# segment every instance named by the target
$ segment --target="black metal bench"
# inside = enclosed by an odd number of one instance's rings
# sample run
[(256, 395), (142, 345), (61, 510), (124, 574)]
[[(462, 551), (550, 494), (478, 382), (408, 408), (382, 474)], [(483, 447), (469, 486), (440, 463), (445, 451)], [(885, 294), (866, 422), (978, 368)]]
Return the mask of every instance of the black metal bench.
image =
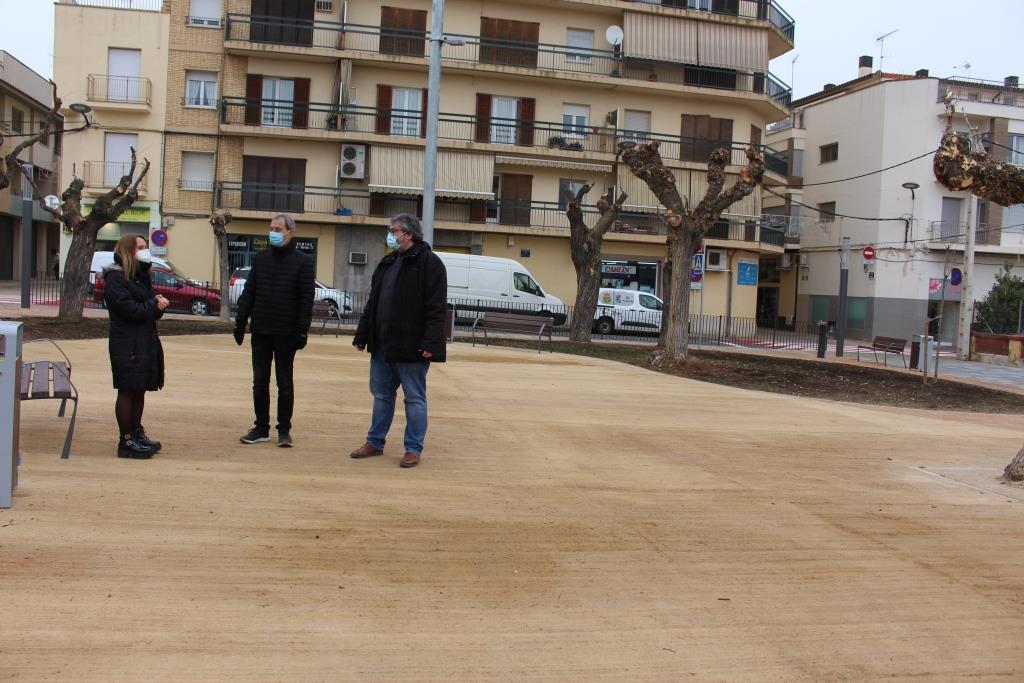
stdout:
[(857, 348), (857, 356), (858, 362), (860, 350), (872, 350), (877, 364), (877, 356), (878, 352), (883, 352), (883, 364), (887, 366), (887, 355), (891, 353), (900, 356), (903, 361), (904, 366), (906, 367), (906, 361), (905, 352), (907, 340), (905, 339), (883, 336), (876, 336), (873, 340), (870, 345), (859, 345)]
[(341, 313), (339, 309), (325, 301), (320, 300), (313, 303), (312, 318), (313, 322), (322, 321), (320, 332), (322, 336), (326, 328), (326, 324), (330, 321), (336, 322), (336, 328), (335, 335), (337, 338), (342, 321)]
[(77, 415), (78, 393), (71, 380), (71, 362), (57, 343), (49, 339), (38, 339), (28, 343), (47, 341), (53, 344), (64, 358), (64, 362), (44, 360), (36, 361), (22, 361), (19, 393), (21, 401), (48, 399), (61, 401), (58, 413), (58, 417), (64, 417), (68, 400), (74, 403), (61, 458), (68, 459)]
[(477, 329), (483, 332), (485, 343), (489, 345), (487, 334), (488, 330), (495, 331), (537, 335), (538, 341), (538, 353), (540, 353), (542, 339), (546, 335), (550, 344), (552, 340), (552, 332), (553, 322), (552, 318), (546, 316), (488, 312), (475, 320), (472, 329), (472, 342), (475, 347)]

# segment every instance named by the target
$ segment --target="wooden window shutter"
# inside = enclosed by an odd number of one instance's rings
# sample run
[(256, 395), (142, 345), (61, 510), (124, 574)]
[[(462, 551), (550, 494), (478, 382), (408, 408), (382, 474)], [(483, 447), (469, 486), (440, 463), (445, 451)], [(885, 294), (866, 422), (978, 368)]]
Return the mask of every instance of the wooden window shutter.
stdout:
[(488, 142), (490, 138), (490, 118), (492, 102), (492, 96), (488, 94), (482, 94), (478, 93), (476, 103), (475, 142)]
[(533, 146), (534, 142), (535, 98), (520, 98), (519, 125), (517, 133), (517, 144), (525, 146)]
[(421, 92), (420, 126), (419, 127), (421, 137), (425, 137), (426, 124), (428, 104), (428, 89), (424, 88)]
[(697, 117), (690, 114), (682, 114), (680, 149), (680, 159), (686, 161), (698, 161), (699, 159), (697, 152)]
[(310, 78), (294, 78), (294, 95), (292, 125), (293, 128), (307, 128), (309, 116), (310, 84)]
[(713, 119), (718, 121), (718, 130), (717, 141), (724, 147), (728, 149), (731, 145), (733, 138), (733, 120), (725, 118)]
[(471, 200), (469, 208), (469, 221), (473, 223), (482, 223), (486, 222), (487, 200)]
[(246, 79), (245, 125), (259, 125), (261, 121), (261, 104), (263, 85), (263, 76), (258, 74), (247, 74)]
[(762, 131), (758, 126), (751, 125), (750, 140), (751, 145), (755, 147), (760, 147), (762, 143)]
[(536, 69), (538, 61), (539, 23), (533, 22), (519, 22), (521, 30), (521, 40), (529, 46), (520, 47), (520, 65)]
[(377, 99), (376, 104), (377, 110), (375, 126), (375, 133), (383, 135), (390, 135), (391, 121), (392, 91), (392, 86), (378, 84), (377, 89)]
[(487, 17), (481, 17), (480, 24), (480, 36), (479, 57), (480, 63), (497, 63), (498, 51), (495, 42), (499, 35), (498, 19)]
[(371, 193), (369, 212), (371, 216), (385, 216), (387, 213), (387, 195), (380, 193)]

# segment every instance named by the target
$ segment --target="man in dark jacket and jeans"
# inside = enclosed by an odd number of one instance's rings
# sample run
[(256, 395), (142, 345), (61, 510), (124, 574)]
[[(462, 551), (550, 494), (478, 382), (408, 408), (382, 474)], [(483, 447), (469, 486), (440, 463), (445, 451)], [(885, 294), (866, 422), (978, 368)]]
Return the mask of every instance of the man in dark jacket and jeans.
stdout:
[(403, 389), (406, 419), (402, 467), (413, 467), (419, 464), (427, 428), (426, 376), (431, 362), (445, 362), (445, 330), (447, 287), (446, 268), (440, 259), (423, 240), (422, 228), (417, 217), (402, 213), (389, 221), (388, 244), (394, 251), (383, 258), (372, 275), (371, 292), (352, 344), (360, 351), (367, 349), (371, 352), (370, 391), (374, 398), (372, 418), (365, 444), (350, 454), (352, 458), (359, 459), (381, 455), (393, 420), (398, 386)]
[(295, 221), (290, 215), (278, 215), (270, 223), (270, 248), (256, 254), (239, 300), (234, 337), (239, 346), (243, 343), (247, 322), (251, 332), (255, 426), (239, 440), (249, 444), (269, 441), (270, 419), (269, 415), (270, 403), (269, 389), (271, 365), (275, 365), (278, 391), (277, 414), (278, 447), (291, 447), (293, 442), (290, 432), (294, 401), (293, 364), (296, 351), (305, 347), (312, 318), (312, 310), (315, 288), (313, 259), (297, 249), (294, 239)]

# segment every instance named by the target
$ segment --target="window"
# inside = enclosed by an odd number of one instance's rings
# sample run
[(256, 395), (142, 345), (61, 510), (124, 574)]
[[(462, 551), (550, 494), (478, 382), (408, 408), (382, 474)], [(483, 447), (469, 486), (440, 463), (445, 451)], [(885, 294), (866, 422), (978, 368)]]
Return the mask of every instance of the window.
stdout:
[(713, 150), (720, 147), (731, 150), (733, 134), (733, 120), (703, 115), (683, 114), (681, 118), (681, 160), (707, 163)]
[(392, 88), (391, 117), (390, 135), (418, 136), (420, 131), (422, 109), (423, 90), (419, 89), (399, 88)]
[(645, 111), (626, 109), (624, 117), (625, 127), (625, 137), (628, 139), (646, 139), (650, 131), (651, 121), (651, 111)]
[(149, 95), (143, 91), (143, 82), (141, 78), (141, 50), (134, 49), (108, 48), (107, 97), (109, 101), (134, 102), (144, 102)]
[(294, 79), (288, 79), (265, 77), (263, 81), (262, 126), (291, 127), (294, 104), (295, 84)]
[(492, 121), (490, 138), (490, 142), (497, 144), (515, 144), (517, 137), (517, 120), (519, 116), (519, 99), (515, 98), (494, 96), (492, 100), (491, 117)]
[(563, 135), (577, 137), (586, 135), (588, 129), (588, 122), (590, 110), (590, 106), (570, 104), (564, 104), (562, 120), (563, 126)]
[(64, 119), (59, 119), (54, 129), (54, 140), (53, 153), (58, 156), (62, 155), (63, 132), (64, 126)]
[(21, 110), (12, 107), (11, 118), (11, 128), (14, 133), (24, 133), (24, 114)]
[(590, 30), (571, 28), (567, 28), (566, 44), (568, 48), (577, 48), (579, 52), (569, 51), (566, 52), (566, 59), (571, 62), (589, 63), (591, 60), (591, 53), (594, 43), (594, 31)]
[(569, 179), (559, 179), (559, 198), (558, 202), (559, 210), (563, 211), (567, 208), (570, 201), (574, 200), (579, 190), (585, 185), (584, 181)]
[(181, 284), (175, 277), (166, 271), (159, 269), (151, 271), (151, 278), (154, 286), (171, 287), (177, 287)]
[(379, 46), (380, 53), (413, 56), (425, 56), (427, 11), (386, 7), (381, 7), (381, 26)]
[(1017, 165), (1024, 165), (1024, 135), (1009, 135), (1009, 143), (1007, 146), (1011, 148), (1011, 150), (1008, 155), (1008, 162)]
[(838, 142), (820, 146), (820, 162), (821, 164), (837, 161), (839, 157), (839, 147)]
[(484, 63), (536, 68), (539, 42), (539, 23), (518, 21), (485, 17), (481, 17), (480, 30), (479, 62)]
[(835, 221), (836, 206), (836, 202), (830, 202), (818, 203), (819, 218), (819, 222), (826, 223), (831, 223)]
[(662, 302), (658, 299), (650, 295), (641, 293), (639, 296), (640, 305), (644, 308), (657, 311), (661, 311), (663, 308)]
[(186, 91), (185, 106), (190, 107), (215, 108), (217, 104), (217, 74), (213, 72), (193, 71), (186, 71)]
[(214, 157), (213, 153), (189, 152), (182, 152), (181, 190), (210, 191), (214, 190)]
[(847, 328), (853, 330), (862, 330), (866, 328), (868, 308), (868, 302), (867, 298), (861, 297), (849, 297), (847, 311)]
[(527, 274), (516, 272), (514, 275), (514, 280), (515, 290), (537, 296), (543, 297), (544, 293), (536, 282)]
[[(113, 133), (105, 133), (105, 152), (104, 175), (102, 187), (111, 188), (117, 186), (123, 176), (127, 174), (131, 166), (131, 148), (138, 150), (139, 146), (139, 134)], [(87, 182), (98, 184), (96, 179), (88, 179)]]
[(222, 0), (190, 0), (190, 4), (189, 15), (187, 19), (188, 24), (194, 26), (217, 27), (221, 26), (222, 6)]

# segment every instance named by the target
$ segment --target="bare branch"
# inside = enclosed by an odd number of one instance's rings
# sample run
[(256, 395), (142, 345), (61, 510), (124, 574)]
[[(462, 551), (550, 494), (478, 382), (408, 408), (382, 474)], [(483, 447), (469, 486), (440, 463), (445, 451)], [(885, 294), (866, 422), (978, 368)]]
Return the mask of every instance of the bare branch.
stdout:
[(41, 191), (35, 182), (30, 173), (27, 173), (19, 160), (18, 162), (24, 177), (33, 189), (33, 196), (39, 203), (42, 209), (56, 218), (58, 221), (63, 222), (63, 217), (60, 212), (47, 206), (43, 200), (42, 192)]
[(18, 157), (22, 151), (29, 148), (35, 144), (47, 139), (51, 133), (51, 128), (60, 122), (59, 111), (63, 101), (58, 97), (56, 84), (51, 81), (53, 92), (53, 105), (44, 118), (37, 133), (26, 138), (16, 145), (12, 151), (4, 157), (0, 158), (0, 190), (10, 186), (15, 173), (21, 172), (21, 163)]
[[(756, 186), (762, 182), (764, 171), (764, 160), (760, 153), (752, 147), (746, 147), (748, 163), (741, 171), (739, 180), (727, 190), (722, 192), (724, 184), (724, 172), (722, 176), (722, 181), (718, 186), (718, 195), (712, 198), (707, 195), (694, 212), (706, 211), (712, 221), (716, 220), (724, 210), (736, 202), (751, 194)], [(709, 164), (709, 182), (712, 174), (712, 170)], [(724, 150), (716, 150), (724, 153), (729, 154)]]
[[(138, 189), (141, 183), (149, 171), (151, 165), (148, 159), (144, 159), (143, 167), (139, 175), (125, 194), (112, 206), (113, 214), (113, 218), (117, 218), (138, 199)], [(135, 162), (133, 153), (132, 167), (134, 171)]]

